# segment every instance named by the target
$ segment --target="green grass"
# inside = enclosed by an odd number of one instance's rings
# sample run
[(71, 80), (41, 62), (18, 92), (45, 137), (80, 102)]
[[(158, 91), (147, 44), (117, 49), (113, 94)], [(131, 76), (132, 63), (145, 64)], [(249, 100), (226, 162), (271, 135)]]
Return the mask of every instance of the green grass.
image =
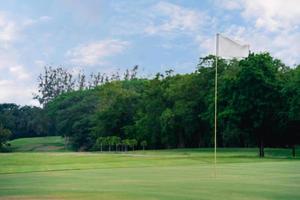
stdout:
[(61, 151), (65, 151), (64, 146), (64, 141), (62, 137), (58, 136), (50, 136), (46, 137), (42, 137), (26, 138), (22, 138), (13, 140), (9, 142), (11, 145), (12, 151), (23, 152), (33, 151), (36, 152), (49, 152), (53, 151), (54, 152)]
[(0, 154), (0, 199), (70, 199), (75, 200), (79, 199), (128, 200), (142, 199), (151, 200), (181, 200), (222, 199), (245, 200), (252, 199), (259, 200), (300, 199), (300, 158), (290, 158), (291, 151), (287, 149), (266, 149), (266, 158), (262, 159), (257, 157), (257, 149), (220, 149), (218, 153), (217, 178), (214, 177), (213, 158), (212, 149), (180, 149), (176, 150), (150, 151), (140, 151), (124, 153), (86, 153), (64, 152), (51, 152), (47, 153), (37, 152)]

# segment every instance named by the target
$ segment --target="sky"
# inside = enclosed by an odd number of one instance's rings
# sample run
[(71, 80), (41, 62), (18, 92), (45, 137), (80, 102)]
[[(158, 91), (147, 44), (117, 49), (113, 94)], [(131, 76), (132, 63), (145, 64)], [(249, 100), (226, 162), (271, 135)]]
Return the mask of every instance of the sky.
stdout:
[(44, 66), (63, 67), (75, 73), (81, 70), (87, 73), (94, 72), (110, 73), (118, 70), (122, 71), (139, 64), (140, 72), (143, 76), (151, 76), (158, 72), (163, 72), (169, 69), (174, 69), (176, 73), (189, 73), (195, 70), (199, 57), (214, 53), (216, 33), (221, 33), (226, 36), (249, 45), (252, 52), (269, 52), (275, 57), (280, 59), (286, 64), (292, 67), (300, 63), (300, 1), (296, 0), (176, 0), (117, 0), (8, 0), (0, 0), (0, 103), (8, 102), (23, 105), (39, 105), (32, 97), (37, 90), (37, 75), (43, 72)]

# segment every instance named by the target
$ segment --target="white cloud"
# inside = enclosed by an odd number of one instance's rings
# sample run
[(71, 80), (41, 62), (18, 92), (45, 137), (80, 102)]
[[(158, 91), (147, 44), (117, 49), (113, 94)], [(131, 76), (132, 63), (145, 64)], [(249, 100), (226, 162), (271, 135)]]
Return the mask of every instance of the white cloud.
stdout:
[(1, 74), (0, 75), (5, 76), (6, 79), (8, 76), (14, 79), (23, 80), (29, 79), (30, 78), (30, 74), (26, 69), (22, 63), (20, 62), (18, 52), (15, 48), (11, 47), (1, 48), (1, 45), (0, 47), (0, 70)]
[(199, 35), (196, 36), (194, 40), (195, 40), (195, 43), (199, 46), (199, 50), (203, 53), (202, 54), (201, 56), (205, 56), (209, 54), (214, 54), (215, 52), (215, 38), (213, 36), (209, 35), (208, 36), (199, 34)]
[(231, 10), (240, 10), (243, 17), (254, 24), (256, 28), (264, 29), (265, 30), (274, 32), (275, 31), (281, 31), (285, 29), (292, 30), (299, 27), (300, 9), (300, 4), (299, 0), (235, 0), (237, 1), (229, 0), (230, 1), (222, 0), (216, 0), (215, 3), (219, 5), (220, 8)]
[[(17, 40), (21, 34), (21, 31), (25, 28), (32, 25), (40, 22), (44, 22), (48, 21), (52, 19), (50, 16), (42, 16), (36, 19), (28, 18), (22, 19), (14, 17), (13, 17), (7, 13), (3, 12), (0, 11), (0, 42), (5, 43), (5, 45), (9, 44)], [(4, 44), (0, 44), (2, 47), (3, 45)]]
[(300, 47), (299, 43), (300, 39), (300, 20), (299, 22), (300, 14), (300, 2), (296, 0), (266, 0), (262, 1), (258, 0), (253, 0), (251, 1), (241, 0), (241, 14), (247, 21), (254, 22), (246, 28), (242, 28), (244, 31), (238, 31), (242, 29), (234, 26), (232, 30), (227, 31), (235, 36), (248, 41), (251, 45), (253, 51), (267, 51), (272, 53), (275, 57), (279, 58), (289, 65), (292, 65), (300, 61), (298, 52), (300, 51)]
[(81, 65), (92, 65), (103, 64), (105, 61), (105, 59), (111, 56), (122, 53), (129, 45), (129, 42), (120, 40), (112, 39), (108, 39), (85, 44), (83, 44), (68, 51), (66, 55), (70, 60), (73, 63)]
[(32, 84), (34, 84), (30, 78), (31, 74), (26, 70), (24, 66), (20, 64), (17, 60), (17, 56), (12, 52), (6, 52), (0, 49), (0, 55), (1, 53), (0, 60), (0, 103), (8, 102), (20, 104), (25, 105), (25, 104), (36, 105), (37, 102), (32, 101), (32, 97), (33, 89)]
[(34, 20), (27, 18), (19, 18), (9, 13), (4, 12), (0, 12), (0, 103), (7, 102), (11, 102), (24, 105), (25, 104), (37, 105), (37, 102), (32, 100), (32, 94), (34, 90), (33, 83), (31, 79), (31, 72), (27, 71), (25, 66), (22, 61), (22, 53), (19, 48), (16, 48), (17, 42), (21, 41), (24, 36), (24, 31), (28, 26), (33, 24)]
[(257, 0), (253, 0), (251, 1), (243, 1), (244, 10), (243, 11), (243, 16), (250, 19), (254, 19), (256, 27), (260, 28), (264, 28), (270, 31), (280, 31), (283, 29), (293, 29), (299, 25), (300, 11), (300, 2), (297, 0), (263, 0), (265, 1)]
[(17, 27), (16, 22), (8, 18), (6, 14), (0, 12), (0, 42), (3, 43), (3, 42), (6, 43), (14, 41), (17, 38), (19, 30)]
[(152, 20), (151, 24), (145, 28), (145, 33), (152, 35), (153, 34), (161, 34), (181, 32), (192, 32), (197, 31), (200, 27), (207, 20), (207, 16), (202, 12), (187, 8), (174, 4), (166, 2), (160, 2), (153, 7), (151, 12), (153, 13)]
[[(243, 42), (244, 43), (250, 44), (251, 51), (256, 52), (262, 52), (266, 51), (271, 53), (275, 57), (280, 59), (288, 65), (293, 65), (300, 62), (300, 60), (298, 52), (300, 52), (300, 47), (299, 43), (300, 39), (300, 21), (298, 20), (300, 17), (300, 2), (296, 0), (236, 0), (237, 1), (229, 0), (215, 0), (215, 5), (218, 5), (218, 8), (224, 10), (225, 14), (233, 16), (237, 19), (235, 24), (230, 21), (224, 21), (221, 19), (217, 19), (218, 27), (214, 32), (220, 32), (232, 38)], [(215, 49), (215, 40), (214, 35), (197, 34), (198, 35), (195, 41), (199, 43), (201, 49), (206, 53), (214, 53)], [(231, 15), (233, 10), (239, 12), (241, 18), (236, 18), (236, 15)]]
[(25, 80), (30, 78), (30, 74), (28, 73), (24, 67), (25, 66), (19, 65), (14, 65), (16, 66), (11, 66), (9, 69), (9, 70), (13, 75), (14, 76), (18, 79), (21, 80)]
[(281, 59), (290, 65), (299, 64), (300, 60), (299, 56), (300, 48), (299, 42), (300, 40), (300, 34), (299, 32), (291, 33), (287, 32), (283, 32), (283, 33), (277, 35), (273, 38), (269, 38), (271, 44), (277, 48), (271, 50), (273, 54), (273, 55)]
[(32, 99), (32, 93), (36, 90), (32, 87), (28, 86), (26, 87), (21, 83), (17, 81), (9, 80), (0, 80), (0, 103), (9, 103), (7, 102), (14, 103), (23, 105), (27, 104), (34, 105), (38, 105), (38, 102)]

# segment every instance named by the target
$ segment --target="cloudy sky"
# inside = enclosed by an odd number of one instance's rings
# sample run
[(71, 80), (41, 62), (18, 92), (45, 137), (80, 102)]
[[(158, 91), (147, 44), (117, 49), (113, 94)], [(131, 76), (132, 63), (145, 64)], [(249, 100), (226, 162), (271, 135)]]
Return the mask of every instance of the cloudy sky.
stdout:
[(8, 0), (0, 0), (0, 103), (11, 102), (23, 105), (25, 104), (36, 105), (37, 103), (32, 100), (32, 93), (36, 91), (37, 75), (42, 72), (44, 65), (63, 66), (74, 71), (81, 69), (87, 72), (104, 72), (108, 73), (117, 70), (123, 70), (138, 64), (143, 75), (151, 75), (172, 68), (178, 73), (185, 73), (194, 71), (199, 57), (214, 52), (215, 33), (219, 32), (242, 42), (249, 43), (253, 52), (268, 51), (274, 56), (281, 59), (290, 66), (300, 63), (300, 0), (228, 0), (208, 0), (204, 1), (194, 0), (142, 0), (138, 1), (128, 0), (111, 1), (105, 0)]

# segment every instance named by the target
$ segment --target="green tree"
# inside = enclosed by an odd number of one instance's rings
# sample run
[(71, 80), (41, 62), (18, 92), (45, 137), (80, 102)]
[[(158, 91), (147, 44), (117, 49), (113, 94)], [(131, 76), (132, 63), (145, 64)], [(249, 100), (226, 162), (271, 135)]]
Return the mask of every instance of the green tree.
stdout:
[(144, 151), (146, 146), (147, 148), (147, 142), (148, 141), (145, 140), (141, 141), (140, 145), (141, 145), (143, 149)]
[(135, 146), (137, 146), (138, 142), (136, 139), (130, 139), (128, 142), (129, 146), (131, 147), (133, 151), (135, 150)]
[(9, 104), (5, 103), (0, 105), (0, 122), (5, 124), (5, 128), (9, 129), (12, 133), (11, 138), (12, 139), (23, 137), (29, 137), (42, 136), (51, 135), (48, 129), (49, 125), (49, 121), (47, 116), (45, 110), (41, 108), (32, 106), (19, 106), (15, 104)]
[(49, 102), (61, 94), (67, 92), (73, 91), (75, 87), (75, 81), (72, 74), (63, 68), (60, 67), (56, 68), (49, 67), (45, 67), (44, 69), (44, 73), (39, 75), (38, 80), (38, 93), (34, 95), (34, 99), (37, 99), (40, 103), (40, 104), (44, 106)]
[(126, 139), (122, 140), (122, 145), (124, 149), (124, 151), (128, 151), (128, 147), (130, 144), (130, 140), (129, 139)]
[(121, 143), (121, 138), (116, 136), (112, 136), (111, 139), (112, 140), (114, 145), (115, 145), (115, 150), (117, 153), (118, 147)]
[(95, 145), (95, 149), (98, 150), (100, 149), (101, 152), (103, 152), (103, 146), (107, 145), (106, 144), (106, 139), (104, 137), (100, 137), (98, 138), (97, 139)]
[(162, 148), (163, 146), (161, 139), (161, 128), (160, 117), (166, 106), (166, 100), (164, 94), (164, 87), (168, 87), (165, 85), (163, 85), (162, 81), (163, 75), (157, 74), (154, 79), (147, 82), (146, 83), (145, 87), (141, 96), (140, 104), (138, 104), (138, 108), (136, 113), (134, 127), (135, 132), (138, 133), (138, 137), (135, 136), (134, 138), (141, 139), (145, 139), (149, 141), (150, 145), (156, 148)]
[[(96, 114), (94, 118), (94, 125), (93, 130), (98, 134), (102, 136), (118, 134), (116, 136), (122, 138), (126, 138), (126, 127), (132, 125), (134, 120), (133, 118), (136, 111), (138, 100), (138, 95), (132, 85), (129, 86), (124, 83), (120, 82), (113, 82), (104, 85), (98, 89), (99, 92), (100, 100), (96, 110)], [(125, 87), (131, 87), (130, 89)]]
[(55, 132), (59, 135), (64, 136), (65, 138), (70, 140), (72, 147), (76, 150), (87, 150), (93, 146), (97, 138), (96, 131), (93, 131), (94, 120), (94, 116), (96, 113), (96, 108), (99, 103), (98, 93), (97, 89), (92, 89), (90, 90), (86, 90), (67, 93), (61, 95), (53, 100), (54, 101), (49, 102), (45, 108), (48, 114), (51, 124), (52, 124), (51, 131)]
[(2, 124), (0, 124), (0, 151), (5, 151), (6, 149), (7, 142), (9, 139), (11, 135), (11, 131), (8, 129), (4, 128)]
[(247, 131), (252, 136), (255, 138), (259, 147), (259, 153), (260, 157), (264, 157), (264, 146), (272, 139), (272, 135), (275, 131), (277, 122), (277, 116), (280, 100), (280, 89), (277, 78), (278, 69), (283, 65), (279, 60), (273, 59), (267, 52), (262, 54), (250, 54), (248, 58), (240, 61), (239, 65), (241, 69), (237, 75), (236, 86), (231, 91), (232, 99), (232, 105), (237, 113), (238, 113), (239, 119), (238, 123), (239, 129)]
[(282, 94), (285, 98), (285, 106), (284, 113), (285, 115), (281, 118), (284, 118), (286, 121), (283, 139), (292, 149), (292, 154), (294, 158), (296, 155), (296, 150), (295, 146), (300, 143), (300, 65), (295, 68), (296, 69), (291, 69), (286, 72), (284, 76), (284, 85), (282, 90)]

